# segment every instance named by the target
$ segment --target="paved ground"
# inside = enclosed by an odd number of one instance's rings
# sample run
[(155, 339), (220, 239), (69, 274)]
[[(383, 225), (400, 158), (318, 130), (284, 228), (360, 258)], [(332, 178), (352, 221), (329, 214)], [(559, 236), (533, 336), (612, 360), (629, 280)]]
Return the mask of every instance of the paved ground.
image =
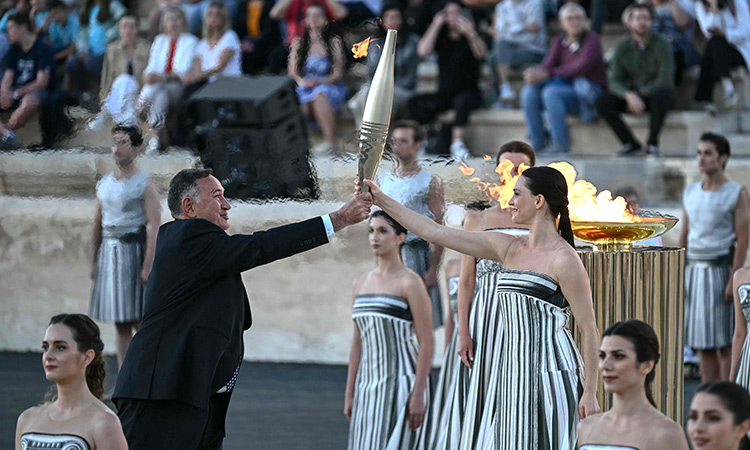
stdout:
[[(345, 448), (348, 425), (343, 415), (343, 395), (346, 379), (346, 367), (304, 364), (282, 364), (245, 362), (233, 395), (227, 422), (227, 437), (224, 448), (230, 450), (262, 449), (266, 450), (287, 449), (316, 450)], [(0, 450), (13, 449), (16, 417), (27, 407), (41, 402), (50, 385), (44, 378), (40, 354), (0, 352)], [(695, 380), (686, 380), (686, 406), (698, 384)], [(115, 370), (114, 361), (110, 360), (110, 373)], [(112, 377), (109, 381), (109, 393), (112, 389)]]

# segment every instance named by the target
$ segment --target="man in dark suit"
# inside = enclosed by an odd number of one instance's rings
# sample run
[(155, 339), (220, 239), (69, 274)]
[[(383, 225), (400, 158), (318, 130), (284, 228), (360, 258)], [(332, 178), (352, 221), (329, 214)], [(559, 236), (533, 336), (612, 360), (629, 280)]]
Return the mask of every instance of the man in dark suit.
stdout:
[(251, 326), (251, 313), (247, 295), (241, 277), (243, 271), (323, 245), (334, 232), (367, 218), (372, 203), (370, 193), (358, 194), (336, 212), (309, 220), (247, 235), (227, 235), (229, 204), (224, 197), (221, 184), (208, 169), (186, 169), (177, 174), (170, 183), (168, 197), (169, 209), (176, 220), (162, 225), (158, 233), (153, 268), (146, 287), (144, 319), (132, 342), (119, 373), (113, 397), (130, 449), (219, 449), (222, 445), (226, 412), (244, 352), (243, 331)]

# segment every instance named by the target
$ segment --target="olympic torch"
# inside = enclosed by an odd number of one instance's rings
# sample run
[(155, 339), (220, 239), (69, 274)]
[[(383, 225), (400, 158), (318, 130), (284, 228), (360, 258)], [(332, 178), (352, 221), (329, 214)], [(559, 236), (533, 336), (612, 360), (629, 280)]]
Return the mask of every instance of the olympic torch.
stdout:
[(358, 162), (359, 178), (362, 188), (362, 192), (366, 192), (370, 189), (364, 185), (363, 180), (368, 179), (373, 180), (384, 151), (388, 135), (393, 100), (394, 82), (394, 66), (397, 30), (388, 30), (378, 65), (375, 72), (365, 104), (360, 132)]

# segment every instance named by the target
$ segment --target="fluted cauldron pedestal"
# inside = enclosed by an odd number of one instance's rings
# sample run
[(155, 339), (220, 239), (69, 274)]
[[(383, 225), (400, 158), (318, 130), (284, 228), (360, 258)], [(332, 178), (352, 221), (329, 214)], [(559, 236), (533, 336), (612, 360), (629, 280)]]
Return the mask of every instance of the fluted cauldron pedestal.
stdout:
[[(661, 358), (657, 365), (653, 391), (657, 407), (678, 423), (683, 423), (683, 341), (684, 319), (684, 268), (685, 262), (684, 249), (647, 247), (625, 252), (604, 252), (582, 249), (578, 251), (586, 269), (591, 283), (596, 321), (600, 334), (609, 326), (621, 320), (638, 319), (650, 324), (655, 330), (660, 342)], [(605, 393), (600, 379), (598, 393), (600, 404), (605, 411), (611, 407), (611, 396)], [(574, 330), (574, 335), (580, 348), (580, 335)]]

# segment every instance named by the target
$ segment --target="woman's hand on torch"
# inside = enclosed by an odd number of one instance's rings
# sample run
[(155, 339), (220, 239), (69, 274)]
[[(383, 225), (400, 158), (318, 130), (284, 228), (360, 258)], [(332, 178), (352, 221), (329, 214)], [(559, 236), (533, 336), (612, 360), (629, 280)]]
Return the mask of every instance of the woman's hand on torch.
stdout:
[[(369, 188), (372, 199), (373, 205), (381, 207), (383, 206), (378, 202), (385, 196), (376, 183), (371, 180), (365, 179), (364, 184)], [(356, 181), (357, 185), (359, 185), (359, 180)]]

